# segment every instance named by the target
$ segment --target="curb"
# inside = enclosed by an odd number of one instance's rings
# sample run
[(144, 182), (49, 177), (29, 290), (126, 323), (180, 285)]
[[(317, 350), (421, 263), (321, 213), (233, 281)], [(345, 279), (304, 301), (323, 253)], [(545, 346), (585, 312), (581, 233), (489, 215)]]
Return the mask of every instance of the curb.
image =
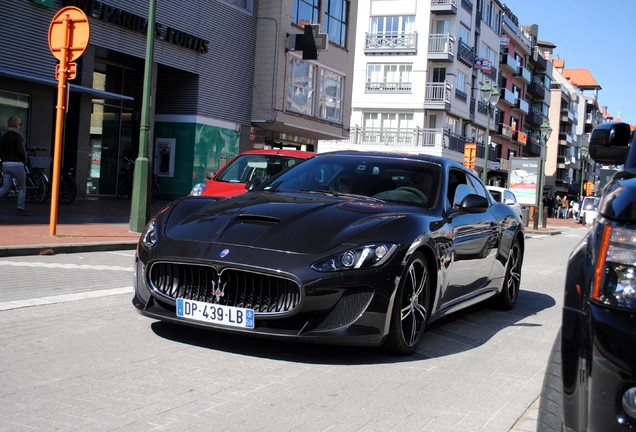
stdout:
[(94, 252), (120, 250), (132, 250), (136, 249), (138, 241), (134, 240), (135, 241), (95, 243), (79, 243), (57, 244), (20, 245), (12, 246), (0, 247), (0, 257), (10, 257), (36, 255), (49, 255), (69, 253), (88, 252)]

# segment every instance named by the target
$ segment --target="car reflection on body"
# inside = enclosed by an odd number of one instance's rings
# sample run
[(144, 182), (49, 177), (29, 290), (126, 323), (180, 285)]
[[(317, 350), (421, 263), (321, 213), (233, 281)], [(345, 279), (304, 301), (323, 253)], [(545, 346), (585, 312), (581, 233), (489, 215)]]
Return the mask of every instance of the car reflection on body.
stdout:
[[(185, 197), (170, 204), (150, 221), (141, 237), (137, 249), (134, 306), (143, 315), (162, 320), (240, 334), (285, 338), (304, 341), (372, 346), (383, 345), (390, 353), (407, 354), (416, 350), (429, 323), (459, 309), (490, 299), (503, 310), (513, 308), (518, 297), (524, 248), (524, 227), (509, 206), (494, 201), (479, 178), (460, 164), (438, 157), (371, 153), (349, 151), (320, 154), (241, 194), (230, 198)], [(415, 187), (415, 178), (429, 179)]]
[(204, 183), (198, 183), (192, 189), (190, 196), (217, 196), (226, 197), (246, 192), (246, 184), (257, 179), (265, 180), (314, 155), (314, 153), (305, 151), (281, 149), (265, 149), (261, 150), (250, 150), (242, 153), (233, 158), (215, 174)]
[(506, 188), (494, 186), (487, 186), (487, 188), (495, 200), (510, 206), (521, 219), (523, 218), (522, 207), (519, 203), (514, 193), (510, 190)]

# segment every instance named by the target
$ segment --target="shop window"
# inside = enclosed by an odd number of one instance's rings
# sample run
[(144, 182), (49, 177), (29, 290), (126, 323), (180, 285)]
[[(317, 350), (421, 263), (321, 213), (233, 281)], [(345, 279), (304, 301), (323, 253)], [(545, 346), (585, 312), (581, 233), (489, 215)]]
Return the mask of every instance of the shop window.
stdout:
[(7, 122), (10, 117), (16, 115), (20, 118), (22, 125), (21, 130), (27, 141), (27, 145), (29, 145), (28, 134), (29, 109), (31, 104), (29, 95), (22, 94), (4, 91), (0, 91), (0, 136), (6, 132), (7, 128)]
[(253, 0), (221, 0), (233, 6), (246, 12), (251, 14), (253, 11)]

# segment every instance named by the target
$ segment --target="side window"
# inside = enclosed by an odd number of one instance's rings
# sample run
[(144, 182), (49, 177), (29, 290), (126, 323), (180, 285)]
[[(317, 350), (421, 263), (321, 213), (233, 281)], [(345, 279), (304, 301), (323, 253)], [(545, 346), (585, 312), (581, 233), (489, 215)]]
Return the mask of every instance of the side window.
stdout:
[(504, 191), (504, 202), (513, 201), (511, 202), (516, 202), (516, 197), (509, 191)]
[(472, 184), (467, 178), (466, 174), (462, 171), (457, 169), (452, 169), (449, 173), (449, 181), (447, 195), (449, 201), (453, 207), (458, 207), (465, 196), (471, 193), (475, 193), (475, 189)]
[(475, 193), (483, 197), (487, 198), (490, 203), (489, 194), (487, 190), (483, 185), (476, 177), (468, 176), (469, 178), (469, 182), (473, 188), (474, 192), (472, 193)]

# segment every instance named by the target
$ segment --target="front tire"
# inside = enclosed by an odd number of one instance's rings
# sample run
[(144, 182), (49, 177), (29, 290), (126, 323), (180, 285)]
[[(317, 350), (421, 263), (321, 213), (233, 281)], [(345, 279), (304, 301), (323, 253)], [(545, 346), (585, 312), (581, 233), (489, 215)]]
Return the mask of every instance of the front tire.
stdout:
[(506, 272), (503, 287), (501, 293), (497, 296), (496, 301), (498, 307), (504, 310), (509, 310), (513, 308), (516, 302), (520, 290), (520, 286), (522, 259), (521, 248), (519, 241), (515, 239), (510, 250), (506, 267)]
[(419, 252), (415, 252), (409, 260), (402, 273), (393, 306), (389, 333), (384, 344), (385, 349), (393, 354), (406, 355), (413, 353), (421, 342), (430, 314), (431, 295), (429, 272), (425, 257)]

